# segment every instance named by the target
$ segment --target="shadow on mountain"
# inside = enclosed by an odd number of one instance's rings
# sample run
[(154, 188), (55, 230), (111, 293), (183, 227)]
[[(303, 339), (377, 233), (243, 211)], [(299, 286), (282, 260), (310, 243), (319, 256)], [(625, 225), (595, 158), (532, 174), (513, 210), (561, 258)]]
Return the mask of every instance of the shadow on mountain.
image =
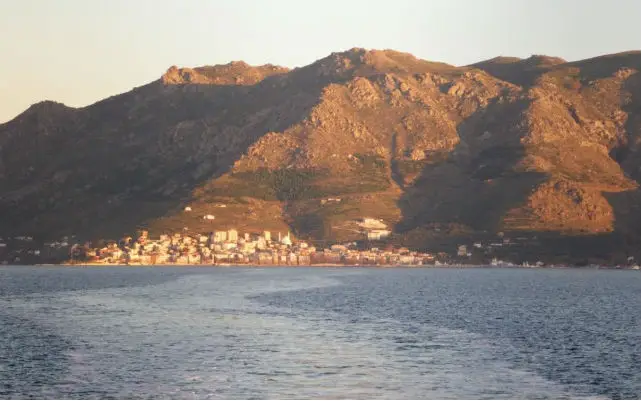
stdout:
[[(611, 233), (580, 235), (573, 236), (554, 233), (536, 233), (540, 239), (542, 250), (557, 260), (575, 264), (593, 264), (626, 265), (628, 256), (634, 256), (637, 262), (641, 260), (639, 228), (641, 224), (641, 190), (634, 189), (629, 191), (603, 193), (614, 213), (614, 225)], [(580, 78), (584, 83), (616, 76), (620, 72), (626, 73), (626, 69), (632, 69), (625, 77), (623, 85), (624, 91), (632, 96), (623, 95), (619, 102), (624, 105), (621, 109), (628, 114), (625, 126), (626, 134), (610, 152), (610, 157), (620, 165), (626, 176), (638, 182), (641, 178), (639, 167), (641, 156), (638, 143), (641, 130), (641, 74), (632, 70), (641, 68), (641, 52), (626, 52), (566, 64), (567, 66), (580, 68)]]
[[(617, 261), (622, 264), (627, 256), (635, 256), (637, 263), (641, 262), (640, 234), (639, 227), (641, 227), (641, 189), (636, 189), (615, 193), (605, 193), (604, 195), (612, 207), (615, 214), (615, 226), (610, 241), (612, 249), (618, 249)], [(624, 81), (624, 91), (630, 94), (630, 99), (622, 99), (623, 109), (628, 115), (625, 128), (627, 135), (619, 146), (613, 149), (612, 156), (620, 165), (627, 176), (638, 183), (641, 179), (641, 150), (639, 143), (641, 136), (641, 73), (635, 72)], [(638, 67), (641, 67), (641, 53), (636, 52), (626, 55), (630, 62), (636, 62)], [(615, 73), (608, 70), (609, 74)]]
[[(458, 226), (463, 230), (479, 230), (498, 231), (503, 216), (511, 209), (523, 204), (534, 187), (544, 180), (545, 175), (537, 173), (519, 171), (517, 165), (526, 153), (520, 141), (521, 136), (516, 128), (520, 114), (528, 108), (528, 101), (522, 100), (515, 103), (501, 104), (495, 102), (484, 109), (479, 110), (459, 125), (458, 130), (460, 141), (444, 161), (426, 165), (419, 176), (402, 197), (399, 202), (403, 218), (396, 227), (399, 232), (407, 232), (424, 226)], [(502, 116), (506, 119), (499, 124), (495, 118), (496, 114)]]
[[(60, 112), (51, 112), (52, 104), (37, 105), (0, 128), (0, 229), (3, 235), (38, 235), (49, 238), (62, 235), (96, 236), (118, 236), (165, 216), (177, 214), (192, 199), (195, 189), (229, 172), (234, 163), (262, 136), (271, 132), (281, 132), (309, 116), (329, 84), (346, 82), (356, 75), (367, 76), (384, 71), (450, 69), (455, 67), (419, 60), (410, 55), (393, 52), (368, 52), (363, 49), (352, 49), (345, 52), (332, 54), (308, 66), (269, 76), (255, 83), (254, 79), (270, 70), (270, 66), (262, 66), (255, 71), (242, 62), (209, 68), (181, 69), (173, 67), (158, 81), (80, 109), (72, 109), (59, 104)], [(216, 77), (220, 71), (240, 72), (239, 76)]]
[(538, 77), (559, 65), (566, 64), (565, 60), (558, 58), (538, 55), (534, 55), (526, 59), (522, 59), (505, 57), (499, 57), (477, 63), (469, 66), (484, 71), (494, 77), (518, 86), (529, 87), (535, 83)]
[[(117, 237), (129, 233), (153, 220), (180, 211), (189, 200), (195, 188), (226, 173), (249, 147), (268, 132), (281, 132), (306, 117), (319, 100), (323, 88), (331, 77), (315, 77), (313, 71), (297, 70), (285, 76), (271, 76), (254, 85), (214, 85), (204, 84), (164, 85), (159, 81), (107, 99), (82, 109), (70, 109), (64, 119), (37, 106), (3, 126), (7, 139), (3, 145), (5, 157), (0, 159), (3, 169), (13, 173), (0, 181), (1, 188), (2, 232), (11, 235), (33, 235), (47, 238), (75, 234), (82, 238)], [(37, 152), (20, 152), (21, 147), (34, 144), (22, 138), (21, 132), (34, 133)]]
[(601, 79), (611, 77), (624, 68), (641, 69), (641, 52), (637, 51), (627, 52), (601, 56), (594, 58), (568, 63), (567, 67), (579, 67), (582, 80), (587, 82)]
[(641, 68), (641, 52), (634, 51), (601, 56), (574, 62), (567, 62), (561, 58), (537, 55), (524, 59), (499, 57), (481, 62), (468, 66), (482, 70), (494, 77), (513, 84), (527, 88), (535, 84), (538, 78), (544, 74), (559, 71), (567, 72), (568, 68), (579, 67), (582, 81), (588, 82), (610, 77), (623, 68), (632, 68), (637, 69)]
[[(544, 174), (515, 171), (515, 166), (525, 153), (516, 136), (512, 142), (507, 138), (502, 146), (485, 149), (481, 143), (473, 141), (474, 136), (480, 136), (484, 131), (491, 132), (493, 127), (483, 120), (483, 109), (459, 125), (461, 141), (444, 162), (426, 165), (419, 177), (398, 203), (404, 214), (396, 229), (426, 249), (435, 249), (453, 252), (456, 244), (469, 244), (471, 238), (485, 242), (497, 239), (496, 231), (502, 230), (501, 223), (517, 227), (528, 227), (506, 219), (507, 211), (523, 205), (530, 191), (548, 178)], [(614, 212), (613, 232), (600, 234), (570, 234), (551, 231), (513, 230), (508, 235), (527, 238), (528, 247), (503, 249), (496, 255), (514, 261), (535, 261), (539, 258), (557, 263), (624, 265), (630, 255), (641, 261), (639, 230), (641, 224), (641, 189), (604, 194)], [(628, 118), (626, 125), (627, 137), (610, 155), (620, 164), (627, 176), (637, 181), (641, 178), (639, 141), (641, 128), (641, 74), (635, 73), (625, 80), (624, 87), (632, 98), (622, 99)], [(593, 79), (610, 76), (619, 70), (620, 63), (617, 68), (586, 70), (585, 74)], [(526, 103), (501, 112), (503, 116), (516, 115), (527, 108)], [(491, 105), (487, 108), (495, 116), (503, 106)], [(633, 53), (631, 61), (635, 62), (637, 55)]]

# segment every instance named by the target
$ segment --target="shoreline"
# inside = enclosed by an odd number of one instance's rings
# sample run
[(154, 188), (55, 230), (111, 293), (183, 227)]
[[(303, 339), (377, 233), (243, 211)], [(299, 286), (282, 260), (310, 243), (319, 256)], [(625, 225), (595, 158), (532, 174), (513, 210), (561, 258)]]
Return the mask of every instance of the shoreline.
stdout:
[(537, 266), (505, 265), (494, 266), (489, 264), (459, 264), (437, 265), (359, 265), (336, 264), (326, 263), (321, 264), (299, 265), (263, 264), (174, 264), (167, 263), (163, 264), (135, 264), (113, 263), (96, 263), (88, 262), (86, 263), (73, 263), (41, 264), (25, 265), (23, 266), (46, 267), (101, 267), (99, 266), (124, 268), (131, 267), (143, 267), (152, 268), (157, 267), (164, 268), (168, 267), (185, 268), (193, 267), (202, 268), (237, 268), (241, 267), (250, 268), (355, 268), (375, 268), (379, 269), (392, 268), (417, 269), (450, 268), (487, 268), (508, 269), (512, 268), (527, 269), (573, 269), (596, 270), (640, 270), (628, 267), (588, 266), (559, 265)]
[[(69, 267), (92, 267), (99, 266), (122, 267), (201, 267), (206, 268), (210, 267), (217, 268), (235, 268), (239, 267), (256, 268), (297, 268), (320, 267), (353, 268), (362, 268), (366, 267), (377, 268), (383, 268), (400, 267), (411, 268), (440, 267), (432, 265), (358, 265), (336, 264), (327, 263), (321, 264), (297, 265), (273, 264), (229, 264), (225, 263), (219, 264), (174, 264), (170, 263), (158, 264), (135, 264), (113, 263), (62, 263), (58, 264), (37, 264), (32, 266), (46, 266)], [(474, 267), (483, 265), (470, 265), (464, 267)], [(454, 265), (449, 265), (446, 267), (454, 267)]]

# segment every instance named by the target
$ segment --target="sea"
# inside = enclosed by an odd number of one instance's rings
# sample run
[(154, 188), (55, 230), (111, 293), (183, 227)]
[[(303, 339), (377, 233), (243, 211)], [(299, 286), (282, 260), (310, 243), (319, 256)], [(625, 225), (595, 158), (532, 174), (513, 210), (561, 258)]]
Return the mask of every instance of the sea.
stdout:
[(0, 267), (0, 399), (16, 399), (372, 399), (641, 399), (641, 272), (635, 271), (567, 269), (483, 268), (406, 268), (110, 267), (5, 267)]

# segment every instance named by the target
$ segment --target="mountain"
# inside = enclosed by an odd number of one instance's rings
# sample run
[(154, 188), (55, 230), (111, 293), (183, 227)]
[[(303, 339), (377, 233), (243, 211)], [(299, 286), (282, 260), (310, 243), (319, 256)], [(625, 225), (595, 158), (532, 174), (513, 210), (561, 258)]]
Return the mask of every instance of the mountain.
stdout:
[[(524, 59), (501, 57), (462, 67), (426, 61), (398, 51), (354, 49), (332, 54), (305, 67), (292, 69), (270, 65), (252, 66), (242, 62), (196, 68), (170, 68), (157, 81), (77, 110), (51, 101), (37, 103), (8, 123), (0, 125), (0, 235), (30, 235), (48, 239), (72, 234), (86, 238), (117, 238), (142, 226), (156, 232), (182, 230), (206, 231), (234, 227), (241, 231), (290, 230), (298, 237), (321, 241), (362, 240), (357, 223), (364, 217), (380, 218), (395, 232), (388, 241), (422, 249), (453, 251), (456, 244), (520, 237), (522, 246), (510, 248), (522, 258), (546, 258), (551, 261), (620, 263), (630, 256), (641, 257), (641, 182), (641, 51), (613, 54), (575, 62), (539, 55)], [(202, 219), (207, 214), (215, 215), (215, 221)]]

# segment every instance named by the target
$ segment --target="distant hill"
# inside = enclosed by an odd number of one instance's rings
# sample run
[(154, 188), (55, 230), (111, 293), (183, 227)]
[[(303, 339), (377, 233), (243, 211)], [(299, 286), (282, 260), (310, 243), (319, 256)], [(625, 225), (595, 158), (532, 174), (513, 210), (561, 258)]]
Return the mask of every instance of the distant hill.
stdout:
[[(157, 81), (77, 110), (51, 101), (37, 103), (10, 122), (0, 125), (0, 235), (33, 235), (43, 239), (73, 234), (88, 238), (117, 238), (142, 226), (158, 232), (188, 229), (198, 231), (235, 227), (241, 231), (287, 230), (304, 239), (337, 241), (363, 239), (356, 222), (365, 217), (383, 219), (395, 232), (389, 241), (423, 249), (454, 251), (454, 244), (503, 236), (527, 238), (530, 244), (522, 254), (558, 261), (623, 261), (631, 254), (641, 258), (641, 198), (638, 184), (641, 177), (641, 52), (628, 52), (573, 62), (541, 55), (523, 59), (500, 57), (463, 67), (425, 61), (403, 52), (357, 49), (332, 54), (305, 67), (292, 69), (269, 65), (254, 67), (242, 62), (195, 68), (170, 68)], [(216, 217), (214, 221), (202, 219), (208, 213)]]

